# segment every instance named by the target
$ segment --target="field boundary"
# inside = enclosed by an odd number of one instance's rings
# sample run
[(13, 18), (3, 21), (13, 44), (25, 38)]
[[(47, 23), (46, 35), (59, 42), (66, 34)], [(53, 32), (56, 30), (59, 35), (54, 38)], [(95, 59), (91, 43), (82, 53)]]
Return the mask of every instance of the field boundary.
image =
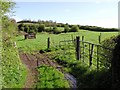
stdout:
[[(90, 66), (90, 67), (93, 66), (98, 70), (102, 67), (103, 68), (107, 68), (108, 70), (111, 66), (111, 62), (109, 63), (105, 62), (104, 63), (102, 59), (106, 59), (106, 61), (111, 61), (112, 57), (111, 53), (113, 52), (113, 49), (105, 47), (99, 44), (95, 44), (90, 42), (87, 42), (82, 39), (81, 41), (79, 36), (77, 37), (75, 38), (77, 39), (72, 40), (68, 40), (60, 41), (59, 44), (59, 48), (61, 49), (64, 56), (65, 58), (66, 54), (70, 59), (69, 55), (72, 54), (76, 55), (75, 56), (75, 59), (78, 60), (79, 60), (84, 63)], [(71, 53), (71, 50), (75, 50), (73, 51)], [(109, 53), (111, 54), (108, 55), (108, 53)], [(106, 52), (107, 54), (105, 54)], [(60, 53), (59, 54), (60, 56)]]

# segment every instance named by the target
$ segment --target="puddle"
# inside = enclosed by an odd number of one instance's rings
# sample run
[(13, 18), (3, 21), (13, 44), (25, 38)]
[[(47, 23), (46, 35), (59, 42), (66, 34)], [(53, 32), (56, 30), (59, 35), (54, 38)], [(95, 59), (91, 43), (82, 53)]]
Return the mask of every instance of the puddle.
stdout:
[(77, 88), (77, 82), (76, 78), (72, 75), (68, 73), (64, 73), (65, 78), (69, 81), (71, 89), (72, 88)]

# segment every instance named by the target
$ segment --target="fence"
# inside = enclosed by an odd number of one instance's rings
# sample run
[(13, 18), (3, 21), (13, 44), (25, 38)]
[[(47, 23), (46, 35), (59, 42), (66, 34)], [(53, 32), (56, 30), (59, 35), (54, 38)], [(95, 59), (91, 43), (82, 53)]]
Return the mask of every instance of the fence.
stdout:
[(58, 55), (63, 55), (61, 56), (68, 60), (75, 59), (73, 60), (78, 60), (90, 66), (91, 68), (91, 66), (97, 69), (98, 71), (100, 68), (104, 68), (109, 69), (111, 66), (112, 52), (113, 50), (109, 48), (105, 47), (103, 47), (103, 46), (99, 44), (95, 44), (88, 42), (84, 41), (84, 37), (83, 36), (81, 41), (80, 38), (81, 37), (76, 37), (76, 39), (72, 40), (68, 40), (60, 41), (59, 44), (60, 50)]

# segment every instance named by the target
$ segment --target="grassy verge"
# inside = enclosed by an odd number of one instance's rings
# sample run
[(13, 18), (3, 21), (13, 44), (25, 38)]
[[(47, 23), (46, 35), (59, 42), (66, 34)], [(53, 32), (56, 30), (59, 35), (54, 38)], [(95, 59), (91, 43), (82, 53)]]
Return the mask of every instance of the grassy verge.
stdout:
[(2, 62), (2, 69), (3, 83), (3, 88), (22, 88), (24, 84), (26, 76), (26, 70), (24, 65), (22, 64), (18, 55), (17, 49), (16, 49), (13, 47), (3, 47), (2, 54), (2, 59), (3, 57)]
[(43, 66), (39, 66), (38, 69), (39, 74), (38, 79), (38, 81), (36, 85), (36, 88), (69, 88), (70, 87), (67, 80), (65, 80), (64, 75), (64, 74), (52, 67), (47, 66), (45, 65), (41, 65)]
[[(2, 57), (2, 33), (0, 29), (0, 89), (2, 89), (2, 67), (1, 63)], [(1, 25), (1, 20), (0, 23)]]
[(18, 49), (15, 46), (14, 40), (13, 40), (16, 35), (17, 31), (16, 33), (17, 29), (17, 26), (15, 22), (12, 22), (12, 20), (7, 18), (8, 17), (3, 17), (2, 20), (2, 29), (1, 33), (2, 31), (1, 35), (2, 33), (1, 37), (2, 41), (1, 39), (2, 49), (1, 48), (2, 55), (1, 53), (2, 58), (1, 63), (2, 71), (1, 75), (2, 73), (2, 88), (23, 88), (24, 82), (25, 84), (26, 73), (26, 69), (24, 65), (22, 63), (19, 57)]

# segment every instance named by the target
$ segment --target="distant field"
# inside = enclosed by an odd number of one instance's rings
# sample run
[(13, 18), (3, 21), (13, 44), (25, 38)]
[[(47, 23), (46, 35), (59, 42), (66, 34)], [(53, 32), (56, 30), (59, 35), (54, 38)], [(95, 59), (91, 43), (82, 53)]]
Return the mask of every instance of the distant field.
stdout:
[(17, 44), (18, 48), (22, 48), (20, 49), (24, 51), (26, 52), (26, 51), (28, 52), (33, 50), (37, 50), (44, 49), (47, 47), (47, 38), (50, 37), (51, 41), (51, 46), (59, 45), (59, 41), (64, 40), (71, 40), (73, 36), (75, 38), (77, 36), (84, 36), (84, 40), (87, 41), (94, 43), (96, 43), (97, 45), (98, 41), (98, 37), (100, 34), (101, 33), (101, 41), (103, 41), (105, 39), (115, 35), (118, 35), (118, 32), (97, 32), (84, 30), (80, 30), (79, 32), (72, 32), (68, 33), (54, 34), (42, 33), (38, 33), (36, 39), (30, 39), (24, 40), (24, 36), (17, 36), (16, 39)]
[[(64, 28), (62, 27), (58, 27), (56, 28), (60, 31), (64, 31)], [(45, 29), (50, 29), (50, 27), (45, 27)], [(52, 29), (54, 28), (52, 27), (51, 27)]]

